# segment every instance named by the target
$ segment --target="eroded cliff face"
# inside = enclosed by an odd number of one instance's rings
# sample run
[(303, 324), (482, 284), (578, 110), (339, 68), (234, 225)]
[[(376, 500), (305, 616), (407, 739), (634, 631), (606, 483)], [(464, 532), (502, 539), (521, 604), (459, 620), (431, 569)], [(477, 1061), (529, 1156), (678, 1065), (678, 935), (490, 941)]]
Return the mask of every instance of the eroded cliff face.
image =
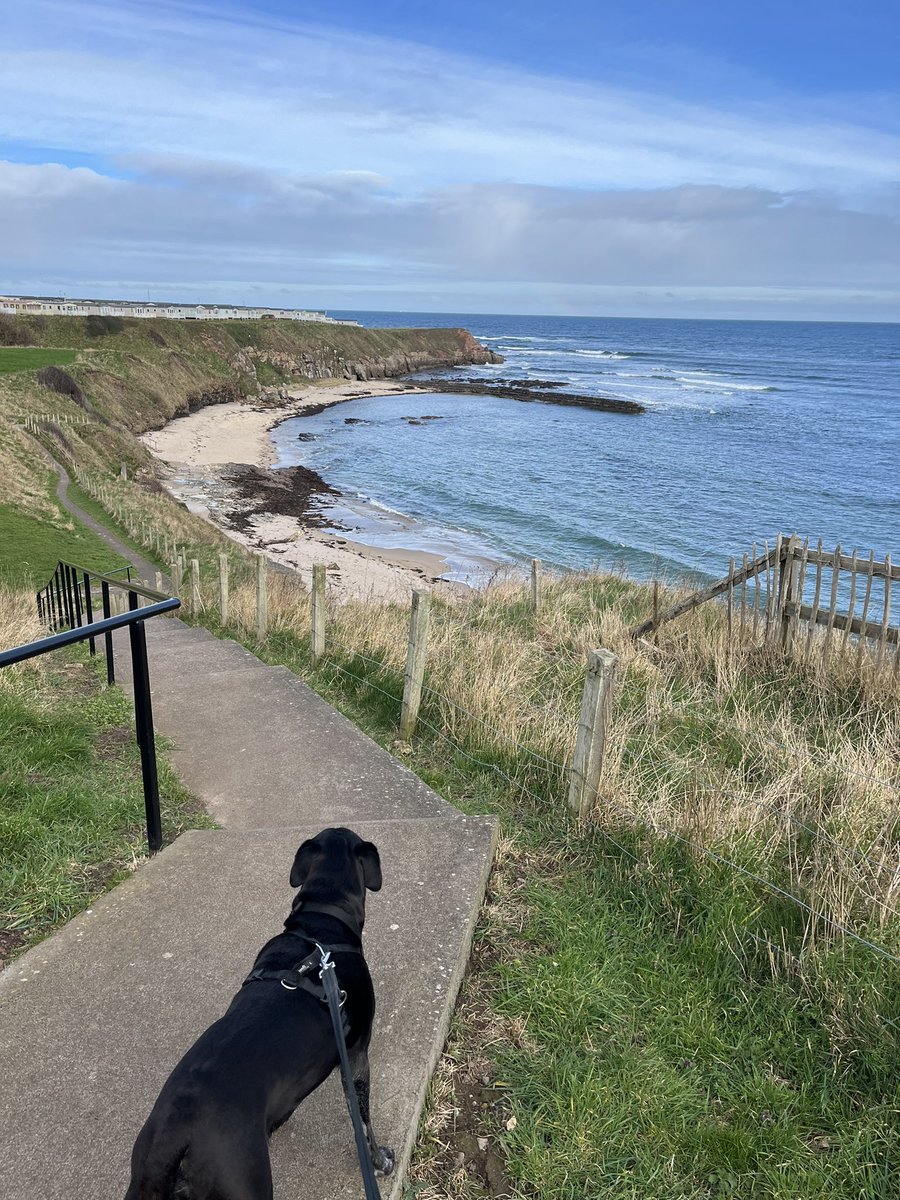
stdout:
[(362, 381), (400, 376), (421, 370), (462, 365), (480, 365), (503, 362), (502, 357), (481, 344), (466, 329), (444, 330), (443, 344), (437, 343), (425, 348), (413, 348), (372, 355), (346, 355), (333, 346), (311, 347), (294, 352), (255, 346), (243, 347), (232, 359), (231, 365), (239, 374), (257, 376), (257, 366), (261, 363), (274, 367), (280, 372), (311, 380), (341, 378)]
[(159, 427), (171, 418), (205, 406), (243, 399), (276, 405), (287, 392), (305, 381), (335, 378), (363, 381), (397, 376), (426, 369), (503, 361), (464, 329), (379, 328), (291, 321), (188, 321), (128, 318), (103, 320), (80, 317), (0, 316), (0, 344), (66, 347), (78, 351), (78, 358), (67, 370), (95, 414), (114, 425), (123, 425), (134, 434)]

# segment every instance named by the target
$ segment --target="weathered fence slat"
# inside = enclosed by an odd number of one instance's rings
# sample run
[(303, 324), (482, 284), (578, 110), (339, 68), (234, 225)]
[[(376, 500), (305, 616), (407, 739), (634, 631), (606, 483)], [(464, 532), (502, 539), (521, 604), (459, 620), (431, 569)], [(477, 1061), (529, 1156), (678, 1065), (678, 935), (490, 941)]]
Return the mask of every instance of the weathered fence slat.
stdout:
[[(874, 550), (870, 550), (868, 565), (868, 574), (861, 617), (861, 627), (865, 628), (867, 624), (867, 620), (871, 597), (874, 574), (873, 570), (874, 562)], [(866, 649), (865, 643), (866, 639), (863, 635), (859, 640), (857, 647), (857, 666), (861, 666)]]
[(891, 590), (890, 555), (886, 554), (885, 560), (887, 569), (885, 578), (883, 610), (881, 629), (876, 658), (876, 667), (880, 668), (883, 661), (889, 626), (891, 606)]
[[(757, 636), (760, 616), (760, 600), (761, 594), (759, 574), (754, 577), (754, 594), (752, 631), (754, 642)], [(757, 544), (755, 541), (752, 546), (752, 558), (755, 562), (757, 558)]]
[(797, 610), (802, 594), (799, 584), (800, 572), (799, 539), (792, 535), (788, 540), (781, 575), (782, 584), (780, 600), (781, 616), (781, 629), (780, 640), (783, 651), (787, 653), (792, 649), (794, 632), (799, 620)]
[(855, 607), (857, 572), (857, 550), (854, 549), (851, 556), (851, 566), (850, 595), (847, 618), (844, 625), (844, 632), (842, 640), (842, 651), (845, 652), (848, 646)]
[(821, 556), (822, 548), (822, 540), (818, 539), (817, 552), (815, 559), (816, 565), (816, 578), (813, 601), (804, 657), (808, 660), (813, 642), (816, 624), (818, 617), (822, 583), (823, 567)]
[(827, 671), (830, 661), (832, 636), (837, 610), (837, 600), (839, 580), (839, 568), (833, 563), (840, 558), (840, 544), (838, 543), (835, 549), (832, 567), (832, 576), (829, 609), (823, 652), (823, 667)]

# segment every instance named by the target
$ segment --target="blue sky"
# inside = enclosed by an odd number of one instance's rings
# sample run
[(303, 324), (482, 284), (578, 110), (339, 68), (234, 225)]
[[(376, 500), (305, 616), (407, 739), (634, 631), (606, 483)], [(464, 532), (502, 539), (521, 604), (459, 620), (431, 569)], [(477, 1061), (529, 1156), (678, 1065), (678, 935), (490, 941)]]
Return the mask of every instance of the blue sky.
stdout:
[(0, 290), (234, 301), (322, 307), (593, 314), (897, 320), (900, 313), (900, 6), (890, 3), (709, 3), (705, 0), (538, 4), (347, 0), (334, 8), (276, 1), (216, 4), (32, 0), (7, 12), (0, 54)]

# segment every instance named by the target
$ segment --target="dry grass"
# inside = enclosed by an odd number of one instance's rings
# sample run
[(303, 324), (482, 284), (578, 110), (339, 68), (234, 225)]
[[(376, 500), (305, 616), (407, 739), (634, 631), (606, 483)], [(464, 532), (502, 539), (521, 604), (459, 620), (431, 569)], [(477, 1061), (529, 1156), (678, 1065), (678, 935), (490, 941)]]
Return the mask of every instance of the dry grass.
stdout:
[[(42, 634), (35, 607), (34, 596), (31, 592), (10, 588), (0, 583), (0, 649), (7, 649), (32, 641)], [(0, 690), (9, 693), (20, 690), (23, 679), (31, 678), (45, 670), (44, 659), (38, 658), (0, 669)]]
[[(601, 789), (591, 818), (605, 828), (641, 826), (742, 863), (799, 896), (835, 926), (877, 930), (899, 951), (900, 827), (898, 820), (900, 721), (896, 675), (889, 659), (878, 673), (870, 659), (857, 671), (854, 647), (832, 656), (826, 674), (820, 654), (786, 660), (776, 648), (736, 633), (730, 643), (722, 611), (708, 605), (663, 628), (657, 646), (632, 640), (627, 628), (650, 609), (649, 589), (616, 576), (568, 575), (547, 583), (543, 611), (534, 618), (521, 581), (500, 578), (481, 594), (445, 597), (433, 605), (422, 732), (450, 739), (509, 774), (524, 792), (552, 792), (563, 805), (588, 648), (604, 646), (619, 656), (617, 689)], [(406, 655), (408, 611), (397, 604), (346, 603), (329, 610), (327, 659), (344, 672), (398, 695)], [(301, 657), (309, 632), (309, 596), (294, 578), (269, 572), (268, 594), (270, 638), (288, 637)], [(250, 581), (234, 589), (231, 623), (251, 641), (256, 622), (255, 586)], [(822, 936), (821, 921), (808, 921), (807, 937)]]

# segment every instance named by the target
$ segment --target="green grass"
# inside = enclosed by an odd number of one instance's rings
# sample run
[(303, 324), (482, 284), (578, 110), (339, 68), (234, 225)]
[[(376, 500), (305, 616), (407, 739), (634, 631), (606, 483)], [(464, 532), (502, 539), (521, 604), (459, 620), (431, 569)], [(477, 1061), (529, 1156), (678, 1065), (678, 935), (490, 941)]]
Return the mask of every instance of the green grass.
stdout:
[[(145, 817), (139, 757), (134, 738), (134, 718), (130, 703), (118, 688), (102, 688), (97, 668), (84, 662), (81, 650), (78, 658), (57, 659), (48, 665), (49, 676), (36, 672), (18, 678), (13, 687), (0, 688), (0, 902), (0, 949), (29, 945), (88, 905), (92, 899), (125, 875), (146, 849)], [(159, 755), (160, 791), (166, 841), (186, 827), (207, 827), (212, 824), (177, 778), (163, 755)]]
[[(100, 571), (121, 567), (125, 562), (96, 535), (79, 524), (71, 529), (60, 528), (43, 519), (21, 513), (15, 506), (0, 506), (0, 581), (15, 586), (22, 585), (37, 590), (48, 581), (60, 559)], [(60, 512), (58, 520), (68, 522), (69, 516)]]
[[(473, 1200), (492, 1195), (471, 1146), (482, 1137), (500, 1151), (512, 1195), (560, 1200), (720, 1200), (889, 1200), (900, 1171), (900, 968), (855, 942), (823, 939), (818, 952), (805, 950), (804, 912), (735, 870), (641, 826), (609, 816), (603, 823), (579, 829), (567, 816), (563, 787), (514, 747), (456, 733), (461, 750), (422, 727), (404, 761), (460, 810), (498, 815), (505, 842), (476, 935), (474, 954), (405, 1195)], [(311, 668), (306, 637), (279, 630), (258, 651), (267, 661), (287, 664), (385, 747), (395, 747), (401, 675), (346, 654), (337, 662)], [(634, 754), (648, 754), (647, 788), (653, 788), (671, 764), (676, 777), (687, 761), (722, 773), (748, 768), (746, 746), (718, 721), (712, 711), (663, 721), (649, 750), (647, 733), (635, 735)], [(772, 704), (786, 705), (824, 744), (832, 721), (845, 725), (863, 705), (853, 688), (834, 687), (826, 710), (812, 708), (801, 673), (764, 663), (737, 681), (743, 699), (753, 694), (763, 723)], [(786, 884), (787, 863), (760, 834), (749, 832), (729, 848), (729, 858)], [(490, 1078), (489, 1101), (474, 1119), (459, 1115), (472, 1078)], [(625, 678), (618, 701), (622, 715), (637, 712), (642, 702), (641, 680)], [(427, 701), (422, 715), (440, 727), (441, 717)], [(510, 612), (510, 634), (529, 617)], [(880, 939), (877, 923), (860, 931)], [(781, 764), (755, 765), (776, 775)]]
[(64, 366), (76, 360), (78, 354), (76, 350), (35, 347), (0, 347), (0, 374), (5, 374), (38, 369), (51, 365)]

